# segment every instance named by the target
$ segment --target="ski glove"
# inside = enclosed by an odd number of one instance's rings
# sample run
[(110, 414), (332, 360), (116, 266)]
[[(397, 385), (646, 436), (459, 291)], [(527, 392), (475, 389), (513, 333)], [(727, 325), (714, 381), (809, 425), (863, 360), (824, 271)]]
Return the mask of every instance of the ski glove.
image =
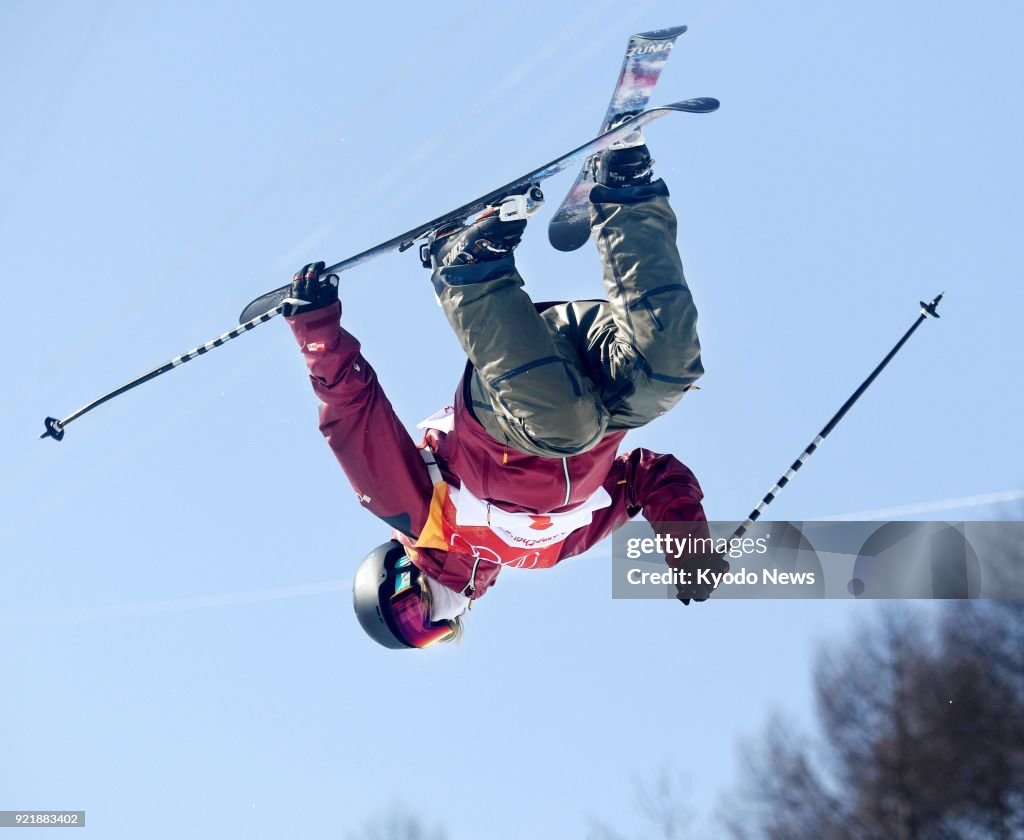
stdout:
[(338, 301), (338, 291), (339, 277), (335, 274), (320, 276), (325, 268), (325, 262), (322, 261), (306, 265), (294, 275), (289, 292), (289, 298), (305, 302), (301, 305), (287, 304), (284, 311), (286, 317), (327, 307)]
[(677, 591), (676, 598), (685, 605), (689, 605), (691, 601), (702, 602), (708, 600), (715, 588), (714, 584), (709, 580), (709, 575), (699, 576), (698, 571), (707, 570), (716, 575), (725, 573), (730, 570), (730, 565), (723, 555), (719, 554), (691, 558), (681, 565), (681, 569), (689, 573), (686, 582), (676, 582)]

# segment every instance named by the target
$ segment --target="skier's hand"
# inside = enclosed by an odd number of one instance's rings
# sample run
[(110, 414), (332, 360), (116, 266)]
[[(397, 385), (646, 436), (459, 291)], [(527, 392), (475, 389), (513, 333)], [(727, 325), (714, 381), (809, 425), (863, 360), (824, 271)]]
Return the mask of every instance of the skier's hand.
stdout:
[(321, 276), (326, 264), (322, 261), (306, 265), (294, 275), (288, 298), (305, 302), (301, 304), (287, 304), (284, 311), (285, 317), (327, 307), (338, 301), (338, 289), (339, 279), (336, 274)]
[(678, 567), (687, 574), (686, 581), (676, 583), (677, 593), (676, 598), (685, 605), (689, 605), (691, 601), (700, 602), (706, 601), (716, 588), (713, 576), (723, 574), (730, 570), (730, 565), (723, 555), (719, 554), (692, 557)]

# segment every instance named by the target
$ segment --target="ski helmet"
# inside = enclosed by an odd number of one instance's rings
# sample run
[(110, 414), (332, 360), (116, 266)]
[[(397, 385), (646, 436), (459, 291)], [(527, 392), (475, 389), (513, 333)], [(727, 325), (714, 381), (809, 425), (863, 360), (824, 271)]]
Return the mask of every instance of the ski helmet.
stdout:
[(422, 572), (413, 565), (404, 546), (393, 539), (373, 549), (361, 562), (355, 574), (353, 585), (353, 601), (356, 615), (364, 631), (377, 643), (390, 649), (423, 648), (440, 641), (448, 641), (456, 636), (455, 623), (449, 621), (431, 622), (428, 603), (422, 596)]

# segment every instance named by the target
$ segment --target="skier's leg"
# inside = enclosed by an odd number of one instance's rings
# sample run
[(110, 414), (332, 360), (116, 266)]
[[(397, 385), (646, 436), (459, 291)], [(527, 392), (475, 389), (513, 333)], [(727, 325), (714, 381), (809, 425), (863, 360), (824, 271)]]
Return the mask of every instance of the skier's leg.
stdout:
[(697, 315), (676, 245), (677, 220), (668, 202), (668, 189), (660, 179), (652, 183), (616, 188), (597, 186), (592, 190), (591, 225), (601, 259), (613, 330), (605, 327), (589, 341), (591, 356), (598, 356), (607, 380), (601, 384), (602, 397), (612, 414), (611, 427), (628, 428), (640, 426), (668, 411), (703, 373), (696, 327)]
[(565, 457), (588, 450), (600, 440), (608, 425), (609, 415), (594, 391), (593, 385), (576, 366), (574, 357), (560, 353), (554, 336), (526, 293), (509, 249), (508, 254), (467, 264), (452, 263), (433, 269), (432, 281), (440, 303), (475, 371), (471, 384), (474, 413), (492, 436), (523, 452), (549, 457)]

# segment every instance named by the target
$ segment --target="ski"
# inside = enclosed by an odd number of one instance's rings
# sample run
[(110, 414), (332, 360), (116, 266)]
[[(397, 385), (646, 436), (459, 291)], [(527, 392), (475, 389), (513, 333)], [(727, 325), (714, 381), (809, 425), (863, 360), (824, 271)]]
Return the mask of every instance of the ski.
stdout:
[[(556, 159), (454, 210), (376, 246), (326, 268), (320, 277), (322, 283), (326, 277), (337, 283), (337, 277), (329, 277), (393, 250), (404, 251), (442, 226), (466, 219), (490, 207), (499, 207), (502, 214), (530, 215), (544, 199), (537, 183), (565, 169), (575, 161), (606, 148), (628, 133), (673, 112), (708, 113), (717, 110), (720, 103), (714, 98), (696, 98), (642, 111), (619, 126), (596, 137)], [(225, 344), (230, 341), (288, 311), (290, 307), (305, 303), (289, 297), (290, 285), (285, 285), (252, 301), (242, 313), (239, 326), (163, 364), (94, 400), (63, 418), (48, 417), (44, 419), (45, 430), (39, 437), (61, 441), (68, 425), (101, 405)]]
[[(534, 170), (479, 197), (453, 210), (360, 253), (327, 267), (322, 276), (340, 273), (394, 250), (405, 251), (420, 240), (424, 240), (434, 231), (454, 222), (461, 222), (486, 209), (511, 193), (524, 193), (531, 184), (536, 184), (562, 171), (573, 163), (603, 150), (631, 132), (639, 129), (658, 119), (675, 112), (709, 113), (719, 109), (719, 100), (709, 97), (701, 97), (643, 110), (612, 129), (604, 131), (589, 141)], [(246, 306), (239, 318), (240, 323), (249, 322), (278, 307), (288, 294), (290, 286), (286, 285), (258, 297)]]
[[(641, 33), (631, 36), (628, 42), (619, 76), (600, 130), (605, 132), (626, 116), (642, 110), (647, 106), (664, 66), (670, 55), (677, 37), (687, 31), (686, 25)], [(594, 184), (589, 158), (584, 164), (575, 182), (549, 223), (549, 242), (560, 251), (575, 251), (586, 242), (590, 235), (589, 216), (589, 193)]]

